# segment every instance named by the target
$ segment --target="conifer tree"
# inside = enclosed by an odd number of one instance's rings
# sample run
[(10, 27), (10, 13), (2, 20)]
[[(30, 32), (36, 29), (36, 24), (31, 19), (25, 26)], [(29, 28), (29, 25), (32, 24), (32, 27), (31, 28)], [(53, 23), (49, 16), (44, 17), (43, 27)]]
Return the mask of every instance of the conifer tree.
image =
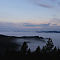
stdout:
[(24, 42), (21, 48), (21, 51), (22, 55), (26, 55), (28, 46), (26, 42)]
[(45, 48), (47, 52), (51, 52), (54, 46), (51, 38), (49, 38), (46, 44)]
[(35, 53), (37, 54), (35, 55), (39, 55), (41, 51), (40, 47), (38, 46), (36, 49)]

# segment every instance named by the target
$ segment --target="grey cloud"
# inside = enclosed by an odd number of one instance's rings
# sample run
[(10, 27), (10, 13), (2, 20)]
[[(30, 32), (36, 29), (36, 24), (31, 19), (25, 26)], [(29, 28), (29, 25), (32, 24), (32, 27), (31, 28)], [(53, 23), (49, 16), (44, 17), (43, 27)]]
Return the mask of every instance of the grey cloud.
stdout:
[[(50, 4), (48, 4), (41, 2), (43, 0), (32, 0), (36, 5), (47, 8), (52, 8), (55, 7)], [(49, 0), (52, 1), (56, 1), (54, 0)], [(46, 1), (47, 1), (48, 0), (46, 0)]]
[(53, 8), (53, 6), (47, 4), (43, 4), (39, 3), (41, 4), (36, 4), (42, 7), (49, 8)]
[[(50, 2), (54, 4), (55, 4), (55, 6), (51, 4), (47, 4), (43, 3), (44, 1), (48, 1), (46, 0), (29, 0), (32, 2), (37, 5), (41, 7), (50, 8), (52, 8), (56, 7), (56, 4), (60, 6), (60, 1), (58, 0), (48, 0)], [(42, 1), (42, 2), (41, 2), (41, 1)]]

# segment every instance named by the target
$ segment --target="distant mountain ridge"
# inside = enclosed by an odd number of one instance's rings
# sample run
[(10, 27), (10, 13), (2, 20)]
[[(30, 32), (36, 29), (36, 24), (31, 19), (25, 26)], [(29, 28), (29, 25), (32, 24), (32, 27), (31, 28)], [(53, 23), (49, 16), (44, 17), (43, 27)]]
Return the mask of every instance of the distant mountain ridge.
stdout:
[(35, 31), (38, 33), (60, 33), (60, 31)]

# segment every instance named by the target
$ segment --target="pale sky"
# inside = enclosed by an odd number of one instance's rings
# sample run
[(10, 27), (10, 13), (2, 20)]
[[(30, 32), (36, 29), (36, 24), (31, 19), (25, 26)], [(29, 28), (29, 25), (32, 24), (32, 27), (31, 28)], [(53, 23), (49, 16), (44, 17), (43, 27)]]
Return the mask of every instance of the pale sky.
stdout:
[[(49, 24), (49, 22), (52, 27), (52, 23), (54, 26), (54, 24), (60, 26), (60, 0), (0, 0), (0, 24), (2, 21), (2, 23), (6, 22), (4, 23), (24, 23), (22, 24), (27, 23), (25, 24), (29, 23), (27, 24), (33, 24), (34, 25), (35, 24), (39, 25), (40, 24)], [(30, 26), (32, 27), (32, 25)], [(38, 27), (40, 26), (36, 26)]]

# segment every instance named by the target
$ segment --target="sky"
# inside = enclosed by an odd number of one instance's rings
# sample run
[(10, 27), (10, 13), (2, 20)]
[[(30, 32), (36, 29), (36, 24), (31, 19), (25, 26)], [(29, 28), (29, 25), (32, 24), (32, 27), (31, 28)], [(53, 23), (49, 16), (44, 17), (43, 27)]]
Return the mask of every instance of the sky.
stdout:
[(14, 26), (15, 30), (17, 27), (18, 29), (21, 28), (38, 28), (48, 30), (46, 29), (51, 30), (49, 29), (56, 30), (60, 30), (60, 0), (0, 0), (0, 30), (4, 29), (2, 30), (7, 29), (11, 27), (12, 29)]

